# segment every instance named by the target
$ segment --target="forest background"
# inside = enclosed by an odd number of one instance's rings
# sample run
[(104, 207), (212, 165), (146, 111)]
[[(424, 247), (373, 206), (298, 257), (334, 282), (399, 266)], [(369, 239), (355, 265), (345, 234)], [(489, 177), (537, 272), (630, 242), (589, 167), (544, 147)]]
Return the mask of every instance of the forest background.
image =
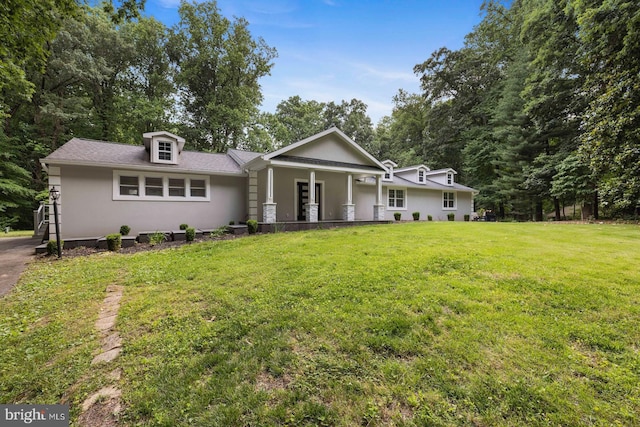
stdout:
[(379, 159), (392, 159), (400, 165), (425, 164), (431, 168), (452, 167), (458, 171), (458, 181), (479, 190), (475, 209), (493, 209), (501, 219), (539, 220), (564, 218), (564, 206), (579, 206), (584, 218), (638, 218), (640, 201), (640, 4), (632, 0), (540, 0), (486, 1), (482, 6), (482, 21), (466, 36), (464, 46), (457, 50), (439, 49), (412, 69), (421, 82), (421, 93), (396, 92), (393, 111), (374, 125), (367, 114), (367, 104), (357, 99), (323, 102), (293, 96), (280, 102), (273, 114), (259, 110), (263, 98), (259, 79), (268, 75), (277, 58), (277, 48), (251, 34), (248, 21), (243, 18), (226, 19), (214, 1), (180, 4), (180, 22), (170, 28), (152, 18), (141, 16), (145, 0), (127, 0), (90, 7), (80, 0), (7, 0), (0, 8), (0, 227), (31, 228), (32, 209), (47, 198), (46, 177), (39, 160), (75, 136), (138, 145), (144, 131), (168, 130), (184, 137), (190, 150), (224, 152), (230, 147), (267, 153), (335, 125)]

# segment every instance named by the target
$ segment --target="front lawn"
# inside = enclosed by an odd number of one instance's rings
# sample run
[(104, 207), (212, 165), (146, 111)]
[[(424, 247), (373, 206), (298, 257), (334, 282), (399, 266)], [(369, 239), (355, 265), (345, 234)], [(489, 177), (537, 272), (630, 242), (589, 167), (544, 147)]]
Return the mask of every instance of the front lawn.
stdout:
[[(252, 236), (235, 240), (200, 243), (167, 250), (126, 255), (106, 253), (81, 258), (33, 263), (12, 293), (0, 300), (0, 403), (69, 403), (74, 420), (85, 397), (109, 382), (108, 373), (121, 367), (122, 425), (192, 426), (259, 425), (433, 425), (438, 426), (639, 425), (640, 413), (640, 227), (628, 225), (591, 225), (424, 222)], [(125, 286), (116, 326), (124, 343), (122, 354), (109, 365), (89, 366), (101, 343), (94, 324), (108, 284)]]

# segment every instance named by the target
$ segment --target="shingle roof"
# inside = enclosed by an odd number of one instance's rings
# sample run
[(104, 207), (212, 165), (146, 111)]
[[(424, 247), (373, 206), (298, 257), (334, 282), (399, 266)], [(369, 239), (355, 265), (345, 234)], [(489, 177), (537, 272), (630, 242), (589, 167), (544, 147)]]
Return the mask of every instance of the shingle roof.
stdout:
[(62, 164), (67, 163), (103, 166), (134, 167), (151, 167), (161, 169), (175, 170), (181, 172), (196, 172), (228, 174), (242, 174), (243, 172), (239, 164), (230, 156), (226, 154), (220, 154), (184, 151), (180, 155), (179, 165), (151, 163), (144, 146), (131, 145), (85, 139), (73, 138), (41, 161), (50, 164)]
[(386, 185), (394, 185), (411, 188), (432, 189), (449, 191), (453, 190), (462, 191), (468, 191), (472, 192), (477, 191), (472, 188), (457, 183), (453, 183), (453, 185), (446, 185), (438, 183), (427, 178), (424, 184), (420, 183), (416, 183), (395, 175), (394, 174), (392, 183), (387, 182)]
[(234, 149), (229, 149), (228, 154), (237, 162), (242, 165), (258, 157), (263, 155), (263, 153), (259, 153), (255, 152), (238, 150)]

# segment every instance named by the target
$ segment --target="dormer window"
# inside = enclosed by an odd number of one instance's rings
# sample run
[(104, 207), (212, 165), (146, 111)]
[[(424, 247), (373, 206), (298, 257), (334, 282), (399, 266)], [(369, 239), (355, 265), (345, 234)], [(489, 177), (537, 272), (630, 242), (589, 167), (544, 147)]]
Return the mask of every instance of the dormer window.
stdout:
[(394, 169), (394, 167), (397, 167), (397, 164), (390, 160), (386, 160), (381, 163), (387, 168), (383, 176), (383, 180), (386, 181), (393, 181)]
[(391, 174), (388, 170), (387, 172), (385, 172), (384, 176), (384, 180), (388, 180), (387, 181), (391, 180)]
[(425, 181), (425, 171), (423, 169), (419, 169), (421, 170), (418, 170), (418, 182), (420, 183), (424, 183)]
[(447, 185), (453, 185), (453, 173), (449, 172), (450, 173), (447, 173), (446, 179)]
[(158, 144), (158, 160), (172, 162), (173, 158), (172, 154), (173, 152), (172, 147), (172, 143), (168, 141), (159, 141)]

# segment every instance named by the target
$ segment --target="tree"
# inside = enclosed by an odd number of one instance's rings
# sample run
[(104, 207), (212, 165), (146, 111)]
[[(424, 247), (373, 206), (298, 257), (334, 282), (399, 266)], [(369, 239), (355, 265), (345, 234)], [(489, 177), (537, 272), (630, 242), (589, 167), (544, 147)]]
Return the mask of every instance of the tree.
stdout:
[(236, 147), (241, 143), (245, 129), (257, 112), (257, 108), (262, 99), (259, 82), (260, 78), (269, 74), (276, 51), (267, 45), (262, 38), (253, 39), (248, 29), (248, 22), (240, 17), (232, 22), (221, 16), (215, 2), (192, 4), (183, 1), (179, 9), (181, 20), (172, 30), (170, 57), (178, 66), (176, 80), (179, 86), (181, 102), (184, 112), (185, 134), (194, 148), (219, 152), (231, 147)]

